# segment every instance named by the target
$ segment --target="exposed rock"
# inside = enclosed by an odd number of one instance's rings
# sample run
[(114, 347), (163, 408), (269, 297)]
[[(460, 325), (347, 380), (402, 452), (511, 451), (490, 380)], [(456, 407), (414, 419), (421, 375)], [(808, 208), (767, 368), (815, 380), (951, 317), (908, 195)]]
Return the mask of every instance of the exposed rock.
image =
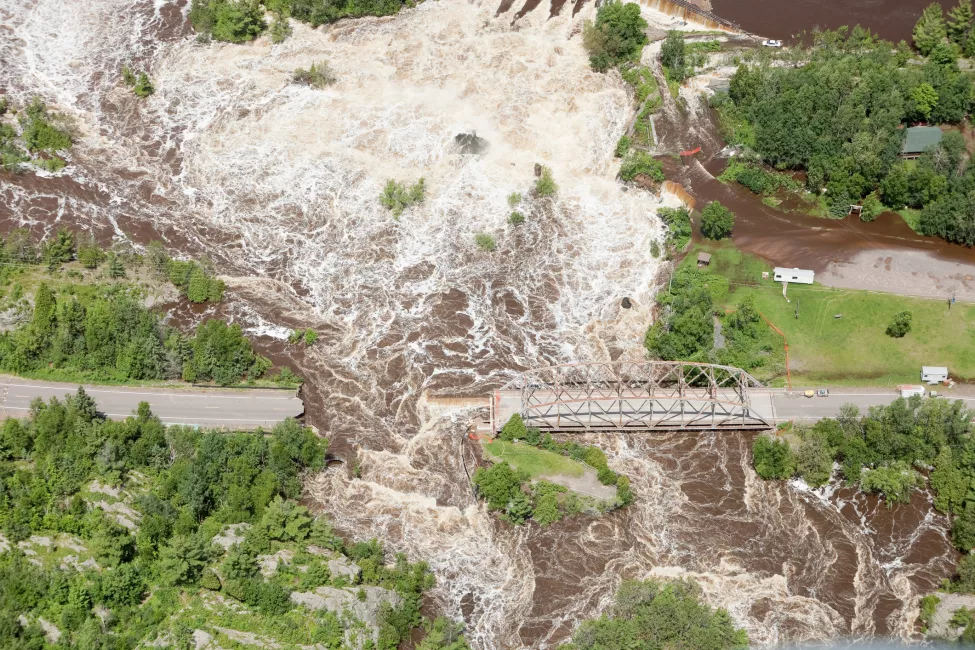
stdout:
[(61, 535), (56, 540), (56, 546), (59, 548), (65, 548), (77, 552), (83, 552), (87, 551), (87, 548), (81, 540), (69, 535)]
[(489, 147), (488, 141), (477, 136), (475, 132), (470, 133), (460, 133), (455, 136), (455, 146), (457, 146), (461, 154), (470, 154), (479, 155), (485, 153)]
[(624, 297), (621, 301), (621, 307), (624, 309), (629, 309), (632, 307), (632, 303), (630, 299), (628, 297)]
[(45, 633), (46, 639), (51, 643), (57, 643), (62, 635), (61, 631), (54, 625), (43, 618), (39, 616), (38, 623)]
[(212, 542), (226, 550), (236, 544), (243, 543), (246, 532), (252, 528), (252, 525), (248, 523), (238, 523), (226, 526), (221, 533), (213, 537)]
[(350, 582), (355, 582), (359, 577), (361, 573), (361, 568), (354, 562), (343, 555), (338, 555), (327, 562), (330, 574), (333, 578), (340, 577), (346, 578)]
[(535, 177), (541, 177), (542, 173), (542, 165), (539, 163), (535, 163), (534, 166), (534, 173)]
[(203, 630), (198, 629), (193, 631), (192, 635), (194, 644), (196, 650), (203, 650), (210, 647), (213, 641), (213, 636)]
[(78, 556), (74, 555), (68, 555), (62, 558), (60, 565), (62, 569), (72, 568), (79, 571), (83, 571), (87, 569), (100, 570), (101, 567), (98, 564), (92, 557), (80, 563)]
[(294, 558), (294, 551), (287, 549), (283, 549), (271, 555), (259, 555), (257, 559), (262, 576), (268, 577), (274, 574), (277, 570), (279, 565), (288, 563)]
[(216, 627), (215, 625), (214, 629), (223, 634), (236, 643), (255, 646), (272, 650), (279, 650), (282, 646), (274, 641), (257, 635), (228, 628)]
[(955, 594), (949, 594), (938, 592), (937, 596), (940, 601), (931, 620), (927, 636), (933, 638), (941, 638), (956, 639), (961, 633), (964, 628), (949, 628), (949, 623), (955, 611), (963, 607), (970, 609), (975, 609), (975, 595)]
[(116, 498), (120, 498), (121, 488), (114, 487), (107, 485), (101, 483), (96, 479), (87, 486), (89, 492), (104, 494)]
[(11, 307), (0, 312), (0, 333), (12, 331), (16, 329), (22, 324), (30, 320), (30, 312), (16, 307)]
[[(328, 587), (320, 587), (311, 592), (292, 592), (291, 597), (292, 601), (314, 610), (326, 610), (342, 618), (343, 614), (353, 617), (371, 630), (374, 643), (378, 641), (378, 618), (381, 607), (386, 603), (393, 607), (399, 606), (403, 600), (396, 592), (379, 587), (363, 586), (342, 588)], [(346, 645), (360, 647), (362, 642), (357, 642), (354, 630), (347, 624), (345, 635)], [(365, 595), (360, 601), (360, 593)]]
[(103, 501), (97, 501), (90, 504), (94, 507), (99, 507), (114, 518), (117, 523), (130, 530), (134, 530), (138, 529), (138, 523), (141, 519), (141, 515), (123, 502), (108, 503)]

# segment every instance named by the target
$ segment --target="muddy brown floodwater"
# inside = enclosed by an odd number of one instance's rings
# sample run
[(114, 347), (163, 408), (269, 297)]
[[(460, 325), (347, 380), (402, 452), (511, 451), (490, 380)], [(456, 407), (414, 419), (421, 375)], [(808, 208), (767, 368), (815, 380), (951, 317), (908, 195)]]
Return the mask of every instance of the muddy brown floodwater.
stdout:
[[(308, 480), (306, 502), (327, 513), (352, 538), (378, 537), (392, 550), (430, 563), (439, 580), (424, 610), (463, 619), (475, 648), (553, 647), (581, 621), (605, 610), (621, 580), (652, 575), (693, 577), (703, 585), (709, 604), (724, 606), (759, 645), (837, 637), (912, 633), (917, 596), (951, 573), (957, 557), (947, 539), (947, 523), (918, 492), (911, 504), (888, 511), (877, 499), (834, 487), (822, 491), (758, 480), (749, 465), (752, 434), (593, 436), (587, 440), (606, 449), (613, 468), (631, 477), (636, 503), (604, 517), (578, 517), (546, 527), (506, 525), (472, 502), (467, 473), (477, 454), (466, 435), (474, 410), (436, 405), (436, 395), (486, 395), (527, 366), (643, 354), (639, 343), (650, 316), (656, 270), (648, 244), (661, 235), (646, 194), (623, 193), (605, 168), (629, 107), (625, 93), (588, 69), (572, 15), (591, 17), (592, 3), (505, 0), (503, 20), (492, 23), (498, 2), (446, 0), (379, 20), (345, 21), (313, 31), (301, 25), (285, 45), (201, 45), (186, 37), (185, 0), (132, 0), (121, 13), (115, 0), (7, 2), (18, 42), (0, 42), (12, 54), (0, 71), (0, 85), (25, 97), (38, 90), (69, 108), (85, 132), (63, 176), (0, 175), (0, 233), (22, 223), (41, 235), (63, 226), (142, 244), (161, 237), (174, 253), (211, 257), (228, 279), (230, 300), (219, 306), (166, 305), (172, 324), (187, 329), (206, 317), (234, 318), (255, 335), (260, 351), (305, 376), (306, 420), (330, 439), (330, 453), (348, 461)], [(702, 159), (667, 171), (701, 202), (718, 198), (738, 212), (737, 244), (772, 261), (821, 268), (878, 245), (960, 258), (966, 251), (916, 236), (893, 218), (866, 224), (822, 221), (772, 210), (742, 189), (717, 183), (722, 145), (705, 110), (689, 116), (670, 103), (658, 124), (667, 152), (702, 146)], [(460, 159), (438, 150), (442, 139), (454, 137), (453, 96), (487, 125), (499, 159)], [(507, 194), (531, 187), (533, 164), (552, 162), (560, 178), (559, 199), (526, 212), (529, 220), (515, 231), (504, 226)], [(376, 201), (385, 177), (407, 179), (406, 170), (429, 174), (430, 200), (395, 223)], [(335, 65), (340, 79), (326, 94), (288, 85), (284, 75), (305, 57), (322, 55)], [(150, 67), (158, 93), (138, 101), (110, 80), (125, 60)], [(474, 250), (472, 225), (499, 234), (499, 251), (490, 255)], [(314, 327), (321, 336), (311, 349), (284, 343), (288, 329)], [(331, 133), (340, 116), (349, 123)]]
[[(913, 27), (924, 7), (930, 4), (931, 0), (712, 0), (713, 11), (721, 17), (737, 23), (745, 30), (769, 38), (790, 39), (816, 27), (832, 29), (859, 24), (869, 29), (883, 38), (896, 42), (902, 39), (910, 41)], [(957, 3), (947, 0), (938, 0), (946, 9)]]

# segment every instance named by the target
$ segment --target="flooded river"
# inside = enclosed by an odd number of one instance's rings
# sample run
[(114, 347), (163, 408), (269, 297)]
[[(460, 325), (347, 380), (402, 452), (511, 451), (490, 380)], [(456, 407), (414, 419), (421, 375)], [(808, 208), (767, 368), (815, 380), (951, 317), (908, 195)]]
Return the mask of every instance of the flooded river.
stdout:
[[(750, 434), (598, 437), (614, 469), (631, 475), (637, 502), (607, 517), (516, 528), (499, 522), (471, 500), (466, 467), (477, 455), (465, 436), (473, 411), (437, 403), (436, 395), (484, 395), (527, 367), (570, 361), (640, 357), (662, 263), (648, 252), (663, 231), (654, 213), (661, 200), (618, 185), (612, 151), (633, 110), (626, 89), (618, 77), (592, 73), (577, 35), (595, 7), (579, 3), (555, 17), (544, 3), (512, 24), (518, 5), (497, 17), (497, 2), (441, 0), (391, 18), (343, 22), (314, 31), (300, 24), (285, 44), (194, 44), (185, 24), (186, 0), (98, 0), (66, 4), (57, 0), (1, 0), (0, 87), (19, 102), (38, 92), (74, 120), (79, 139), (63, 175), (0, 175), (0, 224), (49, 232), (62, 225), (141, 245), (161, 237), (174, 252), (211, 257), (228, 279), (231, 299), (220, 313), (243, 322), (267, 354), (306, 377), (307, 419), (330, 438), (332, 454), (360, 463), (361, 475), (354, 478), (349, 462), (310, 481), (307, 496), (352, 537), (380, 537), (390, 549), (429, 561), (439, 580), (429, 605), (464, 621), (477, 648), (550, 647), (608, 605), (621, 579), (685, 574), (701, 581), (710, 604), (726, 607), (758, 646), (844, 636), (911, 635), (919, 595), (949, 574), (956, 558), (946, 538), (947, 523), (922, 497), (894, 510), (841, 488), (819, 491), (759, 481), (749, 467)], [(861, 246), (842, 223), (817, 223), (821, 245), (791, 237), (810, 225), (799, 216), (740, 209), (737, 241), (764, 256), (821, 264), (821, 255), (802, 256), (816, 245), (845, 256)], [(713, 179), (720, 147), (707, 119), (691, 120), (670, 106), (671, 126), (660, 122), (666, 146), (704, 146), (703, 159), (671, 173), (701, 200), (749, 201)], [(394, 220), (376, 200), (388, 177), (411, 183), (422, 176), (429, 191), (425, 203)], [(288, 83), (291, 70), (327, 58), (339, 81), (324, 92)], [(150, 70), (158, 92), (140, 102), (118, 84), (118, 68), (128, 60)], [(560, 189), (555, 201), (530, 198), (535, 163), (551, 166)], [(863, 232), (887, 245), (930, 245), (882, 221)], [(485, 156), (463, 155), (453, 147), (455, 135), (474, 131), (491, 145)], [(287, 332), (313, 326), (322, 336), (311, 350), (286, 345)], [(509, 194), (520, 191), (527, 223), (517, 228), (506, 225)], [(500, 249), (491, 255), (474, 246), (477, 232), (494, 233)]]

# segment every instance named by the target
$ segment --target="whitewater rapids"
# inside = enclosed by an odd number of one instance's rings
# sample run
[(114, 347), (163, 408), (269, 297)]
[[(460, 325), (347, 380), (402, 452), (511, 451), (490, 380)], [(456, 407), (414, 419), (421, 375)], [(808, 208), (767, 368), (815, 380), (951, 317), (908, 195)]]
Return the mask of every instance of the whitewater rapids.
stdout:
[[(726, 607), (757, 644), (889, 632), (907, 636), (917, 608), (917, 585), (936, 582), (950, 565), (943, 518), (923, 515), (920, 503), (879, 539), (875, 532), (885, 515), (875, 502), (833, 499), (757, 480), (748, 466), (747, 436), (593, 438), (607, 449), (612, 467), (631, 476), (638, 503), (606, 518), (565, 522), (546, 529), (502, 525), (471, 501), (464, 462), (471, 409), (439, 407), (431, 395), (483, 395), (526, 367), (561, 362), (640, 357), (662, 262), (650, 256), (651, 242), (662, 237), (657, 197), (619, 185), (613, 150), (633, 112), (632, 98), (619, 75), (592, 73), (581, 44), (581, 23), (595, 12), (592, 4), (551, 18), (547, 2), (518, 19), (486, 0), (429, 0), (392, 18), (347, 21), (313, 30), (299, 22), (285, 43), (198, 44), (184, 24), (189, 2), (161, 0), (0, 0), (0, 85), (18, 103), (37, 93), (73, 120), (78, 141), (64, 173), (0, 178), (2, 227), (24, 223), (43, 233), (64, 224), (140, 245), (161, 237), (177, 252), (210, 257), (231, 279), (230, 315), (243, 320), (279, 360), (288, 360), (306, 379), (307, 415), (348, 459), (358, 458), (362, 477), (331, 470), (309, 481), (308, 493), (348, 535), (381, 538), (390, 549), (429, 561), (439, 580), (432, 594), (436, 608), (467, 623), (469, 639), (479, 648), (547, 647), (563, 639), (579, 621), (605, 609), (621, 579), (683, 574), (699, 579), (711, 604)], [(377, 200), (387, 178), (409, 183), (423, 177), (428, 198), (395, 220)], [(292, 70), (326, 60), (338, 81), (322, 91), (290, 83)], [(149, 70), (158, 91), (141, 102), (118, 83), (121, 64)], [(550, 167), (560, 190), (554, 201), (530, 198), (536, 163)], [(309, 326), (323, 334), (308, 352), (278, 343), (291, 328)], [(484, 156), (464, 156), (453, 148), (456, 134), (475, 132), (491, 145)], [(507, 196), (522, 192), (525, 225), (509, 226)], [(498, 252), (480, 252), (473, 237), (483, 231), (497, 237)]]

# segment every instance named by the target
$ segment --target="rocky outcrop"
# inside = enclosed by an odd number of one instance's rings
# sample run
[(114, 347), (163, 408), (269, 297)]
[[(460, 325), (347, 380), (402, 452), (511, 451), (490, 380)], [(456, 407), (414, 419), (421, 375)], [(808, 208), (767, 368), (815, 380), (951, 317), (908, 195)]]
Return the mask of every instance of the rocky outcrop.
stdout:
[(291, 597), (292, 601), (313, 610), (326, 610), (338, 616), (346, 625), (345, 642), (349, 647), (362, 648), (363, 640), (358, 637), (354, 622), (357, 621), (365, 626), (374, 643), (378, 641), (380, 611), (385, 604), (395, 608), (402, 604), (402, 598), (394, 591), (372, 586), (339, 588), (333, 587), (320, 587), (311, 592), (292, 592)]
[(940, 600), (931, 619), (927, 634), (929, 638), (957, 639), (964, 628), (953, 628), (948, 624), (956, 611), (963, 607), (975, 611), (975, 595), (965, 594), (949, 594), (938, 592), (937, 596)]

